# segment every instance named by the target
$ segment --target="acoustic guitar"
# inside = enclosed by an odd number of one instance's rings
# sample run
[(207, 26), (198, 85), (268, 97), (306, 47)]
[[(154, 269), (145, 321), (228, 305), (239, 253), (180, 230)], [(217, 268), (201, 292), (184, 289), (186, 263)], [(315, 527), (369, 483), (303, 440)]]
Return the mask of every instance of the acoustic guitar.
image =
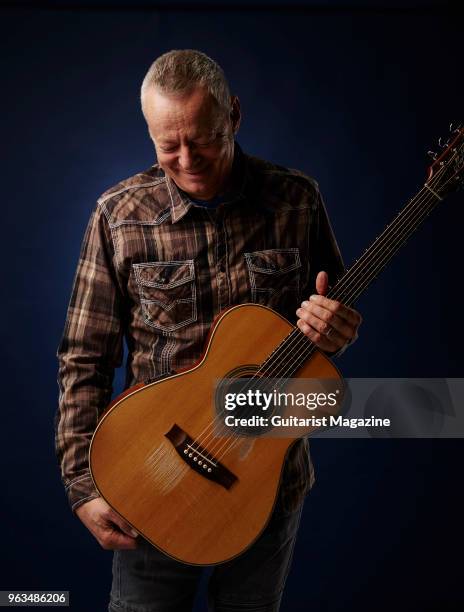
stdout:
[[(90, 447), (90, 469), (96, 487), (108, 504), (159, 550), (182, 562), (199, 565), (218, 564), (239, 555), (257, 539), (267, 523), (274, 507), (286, 456), (295, 441), (294, 437), (259, 435), (252, 437), (230, 430), (228, 435), (218, 431), (216, 424), (221, 415), (216, 411), (215, 380), (241, 377), (306, 378), (342, 381), (340, 374), (329, 358), (317, 349), (301, 331), (271, 309), (257, 304), (242, 304), (222, 312), (212, 326), (202, 359), (192, 368), (147, 384), (140, 383), (128, 389), (111, 403), (95, 430)], [(327, 296), (351, 307), (361, 294), (440, 201), (463, 182), (464, 150), (464, 127), (451, 128), (451, 137), (430, 166), (426, 183), (330, 291)], [(309, 435), (315, 427), (300, 428), (301, 436)]]

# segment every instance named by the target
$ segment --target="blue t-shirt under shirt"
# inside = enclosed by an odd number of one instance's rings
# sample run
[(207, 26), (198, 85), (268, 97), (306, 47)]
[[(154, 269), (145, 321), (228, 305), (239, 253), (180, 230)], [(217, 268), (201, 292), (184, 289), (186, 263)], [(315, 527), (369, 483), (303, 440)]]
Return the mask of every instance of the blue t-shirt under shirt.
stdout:
[(224, 201), (222, 196), (217, 196), (209, 200), (201, 200), (193, 198), (190, 196), (188, 196), (191, 201), (195, 204), (209, 209), (216, 208), (220, 203)]

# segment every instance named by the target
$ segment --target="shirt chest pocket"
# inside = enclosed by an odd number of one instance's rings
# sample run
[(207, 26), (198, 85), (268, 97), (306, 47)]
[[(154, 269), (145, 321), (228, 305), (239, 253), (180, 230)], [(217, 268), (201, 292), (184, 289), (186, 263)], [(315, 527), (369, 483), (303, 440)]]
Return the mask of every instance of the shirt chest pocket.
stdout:
[(286, 249), (269, 249), (245, 254), (246, 263), (250, 282), (252, 302), (265, 305), (273, 308), (285, 316), (292, 317), (300, 302), (300, 279), (302, 266), (298, 248), (290, 248)]
[(172, 332), (197, 320), (197, 309), (194, 260), (185, 261), (151, 262), (132, 264), (139, 293), (144, 322), (151, 327), (167, 332)]

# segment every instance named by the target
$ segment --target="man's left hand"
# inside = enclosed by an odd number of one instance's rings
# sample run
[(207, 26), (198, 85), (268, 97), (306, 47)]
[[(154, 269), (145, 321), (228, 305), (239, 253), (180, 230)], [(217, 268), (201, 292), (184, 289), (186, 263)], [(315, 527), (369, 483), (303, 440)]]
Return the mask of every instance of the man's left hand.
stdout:
[(348, 343), (354, 341), (357, 337), (358, 328), (362, 321), (361, 315), (355, 310), (346, 306), (335, 300), (324, 297), (328, 289), (328, 276), (326, 272), (320, 271), (316, 279), (316, 289), (318, 294), (311, 295), (307, 301), (302, 302), (301, 306), (296, 312), (298, 318), (297, 325), (302, 332), (320, 349), (327, 352), (336, 352), (342, 348)]

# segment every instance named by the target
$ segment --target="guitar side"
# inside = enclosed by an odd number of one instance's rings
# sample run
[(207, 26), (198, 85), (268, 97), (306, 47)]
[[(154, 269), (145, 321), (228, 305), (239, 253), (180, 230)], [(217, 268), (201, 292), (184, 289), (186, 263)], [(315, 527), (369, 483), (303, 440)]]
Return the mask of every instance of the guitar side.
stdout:
[[(194, 440), (204, 441), (204, 449), (212, 455), (227, 443), (227, 438), (204, 435), (205, 430), (210, 431), (215, 416), (214, 399), (214, 382), (240, 366), (262, 363), (293, 328), (288, 321), (269, 308), (253, 304), (244, 304), (231, 308), (220, 315), (211, 330), (204, 355), (199, 363), (192, 368), (151, 384), (133, 387), (115, 401), (104, 415), (94, 434), (90, 449), (91, 472), (96, 486), (103, 498), (143, 536), (163, 552), (176, 559), (190, 564), (209, 565), (220, 563), (237, 556), (253, 543), (267, 524), (275, 503), (286, 454), (295, 440), (291, 438), (244, 438), (220, 459), (224, 467), (235, 479), (229, 486), (209, 479), (190, 466), (176, 449), (172, 431), (184, 432)], [(295, 376), (301, 378), (341, 379), (339, 372), (327, 357), (317, 351)]]

